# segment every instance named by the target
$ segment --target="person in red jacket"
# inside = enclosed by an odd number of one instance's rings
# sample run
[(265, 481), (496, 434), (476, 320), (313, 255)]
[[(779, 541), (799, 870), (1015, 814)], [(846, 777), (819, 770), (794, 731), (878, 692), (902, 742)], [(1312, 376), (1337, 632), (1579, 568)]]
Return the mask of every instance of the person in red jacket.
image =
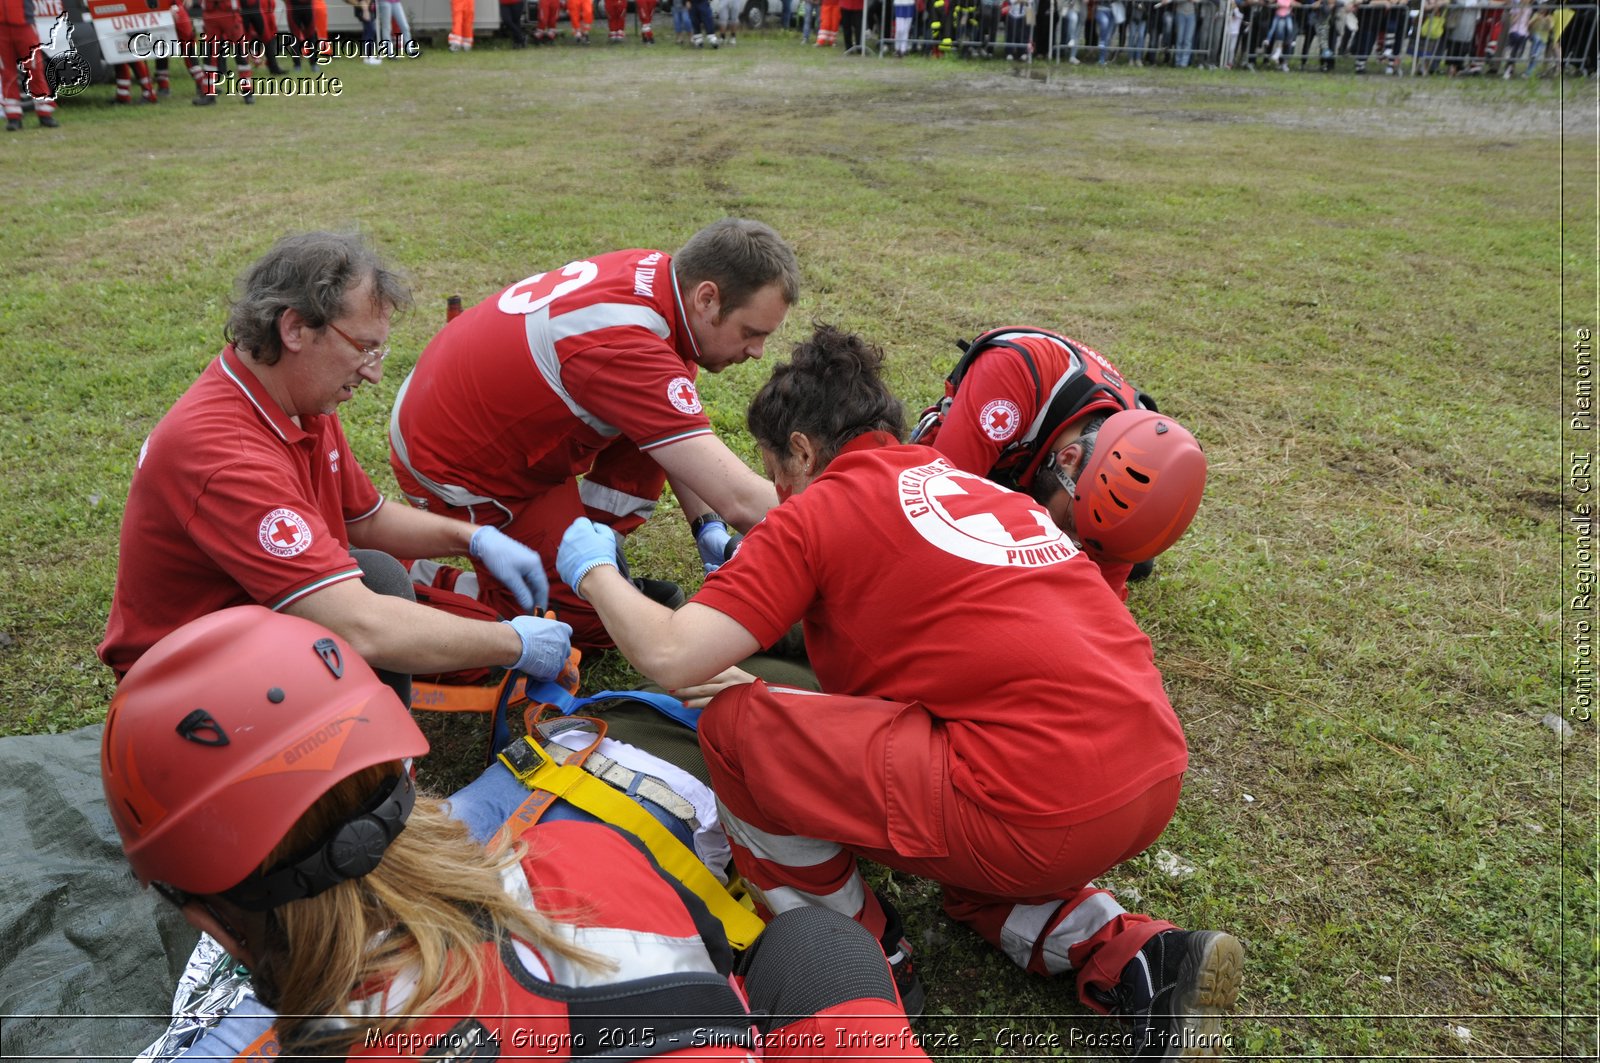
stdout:
[(119, 63), (115, 65), (113, 105), (131, 105), (131, 91), (132, 81), (136, 78), (140, 85), (142, 98), (148, 103), (158, 103), (158, 97), (148, 64), (143, 61), (136, 61), (129, 63)]
[[(1220, 1015), (1234, 1004), (1240, 983), (1243, 947), (1226, 932), (1191, 931), (1124, 909), (1092, 880), (1153, 844), (1174, 813), (1189, 757), (1146, 637), (1094, 566), (1036, 502), (953, 465), (930, 447), (900, 444), (904, 412), (881, 380), (882, 354), (858, 338), (824, 326), (773, 373), (751, 403), (747, 423), (783, 502), (747, 533), (739, 550), (675, 613), (646, 600), (616, 571), (610, 530), (581, 519), (565, 533), (557, 560), (561, 578), (592, 603), (627, 659), (644, 675), (683, 698), (712, 697), (699, 722), (700, 741), (738, 868), (769, 914), (818, 905), (854, 918), (877, 937), (893, 963), (911, 959), (898, 914), (863, 883), (858, 857), (943, 884), (946, 910), (1038, 974), (1074, 974), (1084, 1004), (1131, 1019), (1136, 1053), (1170, 1058), (1224, 1047)], [(770, 686), (731, 667), (800, 621), (821, 694)]]
[(193, 1058), (598, 1058), (927, 1058), (911, 1033), (889, 970), (869, 935), (845, 917), (820, 911), (776, 921), (737, 959), (700, 901), (667, 878), (630, 836), (595, 822), (539, 822), (514, 845), (503, 832), (481, 847), (435, 798), (417, 791), (408, 762), (429, 748), (407, 709), (341, 638), (309, 621), (249, 606), (210, 615), (170, 634), (131, 671), (113, 698), (103, 735), (101, 769), (107, 804), (132, 871), (249, 970), (256, 998), (278, 1015), (246, 1052), (213, 1050), (230, 1020), (188, 1051)]
[[(191, 17), (182, 0), (162, 0), (173, 13), (176, 36), (182, 47), (182, 59), (196, 85), (197, 91), (203, 91), (205, 83), (205, 73), (196, 51), (196, 36)], [(157, 94), (162, 97), (170, 95), (170, 60), (163, 56), (156, 60), (156, 72)]]
[(838, 24), (841, 30), (845, 54), (857, 54), (864, 46), (865, 0), (839, 0)]
[(193, 101), (197, 105), (214, 105), (217, 101), (218, 80), (226, 75), (229, 55), (233, 56), (238, 68), (237, 84), (239, 94), (245, 104), (254, 104), (252, 47), (246, 38), (238, 0), (202, 0), (202, 33), (208, 44), (205, 68), (205, 83)]
[(1100, 565), (1110, 587), (1125, 599), (1130, 574), (1176, 542), (1192, 522), (1203, 492), (1207, 462), (1193, 435), (1170, 418), (1158, 417), (1153, 399), (1132, 385), (1099, 352), (1062, 334), (1033, 328), (998, 328), (977, 337), (946, 380), (946, 397), (924, 412), (911, 440), (935, 447), (959, 469), (984, 475), (1006, 487), (1024, 491), (1049, 510), (1056, 523)]
[(27, 68), (40, 126), (49, 128), (58, 127), (59, 121), (54, 117), (55, 103), (48, 90), (42, 51), (34, 24), (34, 6), (32, 0), (0, 0), (0, 107), (4, 112), (7, 132), (21, 131), (22, 127), (21, 79), (19, 75), (19, 65)]
[[(627, 5), (625, 1), (621, 3), (607, 3), (606, 8), (608, 27), (608, 39), (610, 43), (623, 43), (626, 39), (626, 23)], [(655, 0), (637, 0), (637, 20), (642, 44), (655, 44), (652, 25), (656, 5)]]
[[(540, 554), (551, 575), (562, 531), (584, 513), (626, 535), (645, 523), (669, 480), (706, 564), (721, 562), (729, 524), (747, 530), (777, 501), (770, 485), (735, 456), (714, 432), (694, 382), (701, 370), (714, 373), (762, 355), (767, 338), (781, 326), (798, 294), (798, 265), (792, 250), (770, 226), (729, 217), (700, 230), (674, 255), (649, 248), (604, 253), (527, 277), (464, 312), (435, 335), (398, 391), (390, 422), (391, 466), (408, 500), (429, 511), (492, 525)], [(574, 646), (605, 648), (611, 643), (589, 606), (551, 579), (552, 606), (574, 630)], [(509, 604), (504, 587), (480, 576), (476, 596), (503, 613)]]
[[(364, 385), (380, 381), (393, 314), (410, 303), (408, 286), (357, 235), (314, 231), (284, 237), (240, 276), (225, 328), (229, 343), (154, 428), (137, 455), (120, 532), (117, 577), (100, 658), (121, 678), (158, 640), (198, 616), (252, 602), (329, 626), (358, 647), (370, 664), (400, 676), (504, 666), (550, 679), (560, 673), (569, 656), (568, 627), (542, 616), (547, 592), (542, 559), (501, 532), (387, 503), (353, 454), (337, 411)], [(507, 622), (420, 605), (398, 557), (469, 556), (512, 589)]]

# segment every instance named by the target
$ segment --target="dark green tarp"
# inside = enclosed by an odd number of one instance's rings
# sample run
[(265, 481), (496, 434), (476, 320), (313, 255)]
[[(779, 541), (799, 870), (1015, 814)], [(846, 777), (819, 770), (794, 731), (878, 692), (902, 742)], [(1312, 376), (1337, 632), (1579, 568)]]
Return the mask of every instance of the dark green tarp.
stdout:
[(0, 984), (0, 1056), (7, 1058), (129, 1059), (155, 1040), (168, 1025), (174, 986), (199, 936), (152, 891), (141, 890), (129, 871), (104, 802), (99, 775), (100, 725), (63, 735), (0, 738)]

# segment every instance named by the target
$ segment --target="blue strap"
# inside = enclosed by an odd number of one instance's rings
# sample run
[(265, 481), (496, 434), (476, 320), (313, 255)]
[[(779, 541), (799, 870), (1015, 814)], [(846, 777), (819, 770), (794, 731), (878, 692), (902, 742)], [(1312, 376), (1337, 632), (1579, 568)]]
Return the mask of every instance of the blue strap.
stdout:
[(570, 715), (583, 707), (596, 702), (613, 699), (622, 699), (640, 702), (655, 709), (663, 715), (693, 730), (697, 730), (699, 719), (703, 710), (689, 707), (679, 700), (669, 695), (645, 691), (617, 691), (607, 690), (587, 697), (574, 699), (567, 697), (573, 703), (571, 708), (562, 707), (563, 714)]
[(613, 699), (634, 700), (655, 709), (663, 715), (692, 730), (696, 730), (702, 710), (689, 708), (679, 700), (668, 695), (644, 691), (603, 691), (587, 697), (576, 697), (553, 681), (533, 681), (519, 675), (504, 685), (501, 700), (494, 713), (492, 742), (494, 752), (501, 750), (512, 740), (506, 707), (523, 689), (531, 702), (554, 705), (563, 715), (571, 715), (592, 703)]

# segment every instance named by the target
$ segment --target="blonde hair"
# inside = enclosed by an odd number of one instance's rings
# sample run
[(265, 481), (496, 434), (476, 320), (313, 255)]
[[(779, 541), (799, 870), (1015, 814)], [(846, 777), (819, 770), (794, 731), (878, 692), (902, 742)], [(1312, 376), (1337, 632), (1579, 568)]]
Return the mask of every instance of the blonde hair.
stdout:
[[(502, 834), (483, 847), (431, 797), (420, 793), (406, 826), (370, 874), (340, 884), (316, 896), (288, 903), (269, 914), (267, 940), (259, 949), (252, 977), (263, 1000), (280, 1013), (276, 1026), (284, 1054), (344, 1053), (354, 1036), (350, 1026), (324, 1020), (352, 1018), (350, 1004), (360, 987), (389, 986), (403, 970), (416, 979), (408, 997), (384, 1008), (393, 1015), (360, 1016), (360, 1035), (393, 1033), (439, 1011), (457, 997), (472, 991), (473, 1007), (493, 972), (494, 954), (480, 946), (514, 936), (540, 952), (557, 954), (594, 967), (606, 962), (559, 935), (550, 917), (524, 906), (506, 892), (502, 874), (521, 860), (524, 847)], [(262, 865), (267, 868), (306, 851), (335, 830), (396, 768), (381, 764), (343, 780), (307, 811)], [(561, 912), (562, 919), (575, 921), (582, 912)]]

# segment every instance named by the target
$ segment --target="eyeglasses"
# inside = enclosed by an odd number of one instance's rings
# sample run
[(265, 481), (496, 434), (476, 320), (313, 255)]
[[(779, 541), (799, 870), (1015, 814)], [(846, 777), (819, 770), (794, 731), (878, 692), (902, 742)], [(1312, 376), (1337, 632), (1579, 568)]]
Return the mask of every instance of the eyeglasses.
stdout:
[(331, 322), (326, 325), (344, 339), (363, 356), (361, 368), (370, 368), (379, 364), (387, 357), (391, 350), (387, 343), (376, 347), (365, 347)]

